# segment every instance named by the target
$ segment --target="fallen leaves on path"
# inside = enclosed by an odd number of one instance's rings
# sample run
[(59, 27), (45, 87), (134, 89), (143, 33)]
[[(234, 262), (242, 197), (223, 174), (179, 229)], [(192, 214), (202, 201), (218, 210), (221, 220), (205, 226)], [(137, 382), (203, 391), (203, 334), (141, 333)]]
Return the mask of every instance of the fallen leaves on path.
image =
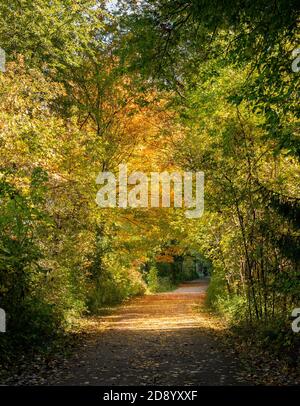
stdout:
[(268, 358), (254, 349), (247, 349), (244, 342), (229, 334), (228, 325), (214, 314), (206, 310), (204, 304), (207, 281), (184, 285), (174, 292), (151, 295), (133, 299), (114, 309), (108, 309), (106, 315), (95, 317), (82, 318), (77, 327), (77, 336), (81, 337), (80, 343), (71, 357), (58, 356), (53, 359), (34, 358), (32, 365), (25, 365), (5, 381), (6, 384), (27, 385), (182, 385), (249, 385), (254, 384), (275, 385), (292, 384), (298, 381), (293, 377), (287, 379), (279, 361)]

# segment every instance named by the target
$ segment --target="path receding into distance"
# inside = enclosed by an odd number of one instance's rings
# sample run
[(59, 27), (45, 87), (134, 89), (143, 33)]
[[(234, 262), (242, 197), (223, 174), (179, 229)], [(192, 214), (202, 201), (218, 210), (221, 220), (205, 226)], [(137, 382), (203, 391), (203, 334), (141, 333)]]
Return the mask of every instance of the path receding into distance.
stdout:
[(219, 341), (222, 328), (221, 324), (201, 310), (208, 282), (201, 280), (182, 284), (179, 288), (172, 292), (150, 295), (134, 299), (114, 310), (112, 314), (90, 319), (88, 328), (90, 332), (88, 339), (71, 358), (67, 359), (51, 379), (46, 378), (43, 384), (58, 385), (236, 385), (246, 384), (238, 374), (241, 368), (234, 354), (223, 348)]

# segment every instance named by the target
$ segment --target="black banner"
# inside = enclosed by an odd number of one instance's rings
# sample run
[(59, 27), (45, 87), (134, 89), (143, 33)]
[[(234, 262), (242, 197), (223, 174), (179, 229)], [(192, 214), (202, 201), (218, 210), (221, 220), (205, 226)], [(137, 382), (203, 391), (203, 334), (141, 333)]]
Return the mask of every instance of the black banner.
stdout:
[(19, 400), (23, 401), (52, 402), (62, 400), (98, 403), (108, 401), (122, 401), (128, 404), (134, 404), (144, 401), (196, 401), (201, 403), (205, 401), (231, 402), (238, 404), (247, 401), (264, 401), (269, 403), (271, 401), (281, 401), (286, 402), (290, 399), (300, 399), (300, 387), (240, 387), (152, 387), (116, 386), (112, 387), (90, 386), (48, 386), (20, 387), (2, 386), (0, 389), (0, 399)]

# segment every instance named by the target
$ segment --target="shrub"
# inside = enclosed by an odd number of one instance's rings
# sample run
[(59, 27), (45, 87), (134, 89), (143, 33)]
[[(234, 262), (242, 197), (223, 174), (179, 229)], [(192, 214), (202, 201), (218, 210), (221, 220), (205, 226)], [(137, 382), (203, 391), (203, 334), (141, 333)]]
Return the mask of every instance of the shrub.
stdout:
[(175, 286), (173, 282), (171, 281), (171, 277), (169, 276), (159, 276), (159, 272), (157, 268), (155, 266), (151, 266), (146, 278), (149, 291), (152, 293), (156, 293), (168, 291), (172, 290)]
[(135, 269), (123, 267), (116, 267), (112, 266), (102, 271), (100, 275), (90, 289), (90, 292), (88, 300), (88, 308), (91, 312), (96, 313), (105, 306), (110, 305), (115, 305), (130, 297), (141, 295), (145, 292), (145, 286), (139, 274)]
[(212, 277), (208, 288), (206, 301), (208, 305), (221, 314), (225, 319), (231, 323), (245, 320), (247, 316), (247, 305), (246, 298), (242, 296), (235, 293), (229, 293), (227, 289), (226, 282), (224, 276), (220, 273), (215, 273)]

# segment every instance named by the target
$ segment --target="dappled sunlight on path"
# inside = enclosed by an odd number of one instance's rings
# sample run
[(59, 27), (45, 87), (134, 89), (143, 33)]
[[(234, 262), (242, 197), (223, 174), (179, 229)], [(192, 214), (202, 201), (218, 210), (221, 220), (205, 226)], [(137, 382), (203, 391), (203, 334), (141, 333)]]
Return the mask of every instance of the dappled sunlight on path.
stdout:
[(176, 291), (135, 298), (114, 309), (107, 315), (85, 319), (82, 326), (88, 333), (88, 340), (72, 359), (67, 360), (54, 379), (45, 383), (64, 385), (205, 385), (229, 385), (240, 384), (241, 380), (237, 374), (239, 368), (238, 362), (231, 353), (226, 353), (221, 348), (218, 341), (224, 327), (222, 323), (203, 310), (203, 303), (208, 282), (206, 279), (182, 284)]
[[(207, 282), (199, 281), (196, 282), (183, 284), (179, 288), (172, 292), (146, 296), (142, 298), (136, 299), (119, 308), (117, 314), (106, 316), (101, 318), (101, 325), (108, 330), (126, 330), (137, 331), (146, 330), (169, 331), (188, 328), (207, 328), (220, 329), (222, 326), (212, 322), (209, 318), (197, 311), (204, 299)], [(99, 322), (99, 319), (90, 320), (91, 325), (96, 329)]]

